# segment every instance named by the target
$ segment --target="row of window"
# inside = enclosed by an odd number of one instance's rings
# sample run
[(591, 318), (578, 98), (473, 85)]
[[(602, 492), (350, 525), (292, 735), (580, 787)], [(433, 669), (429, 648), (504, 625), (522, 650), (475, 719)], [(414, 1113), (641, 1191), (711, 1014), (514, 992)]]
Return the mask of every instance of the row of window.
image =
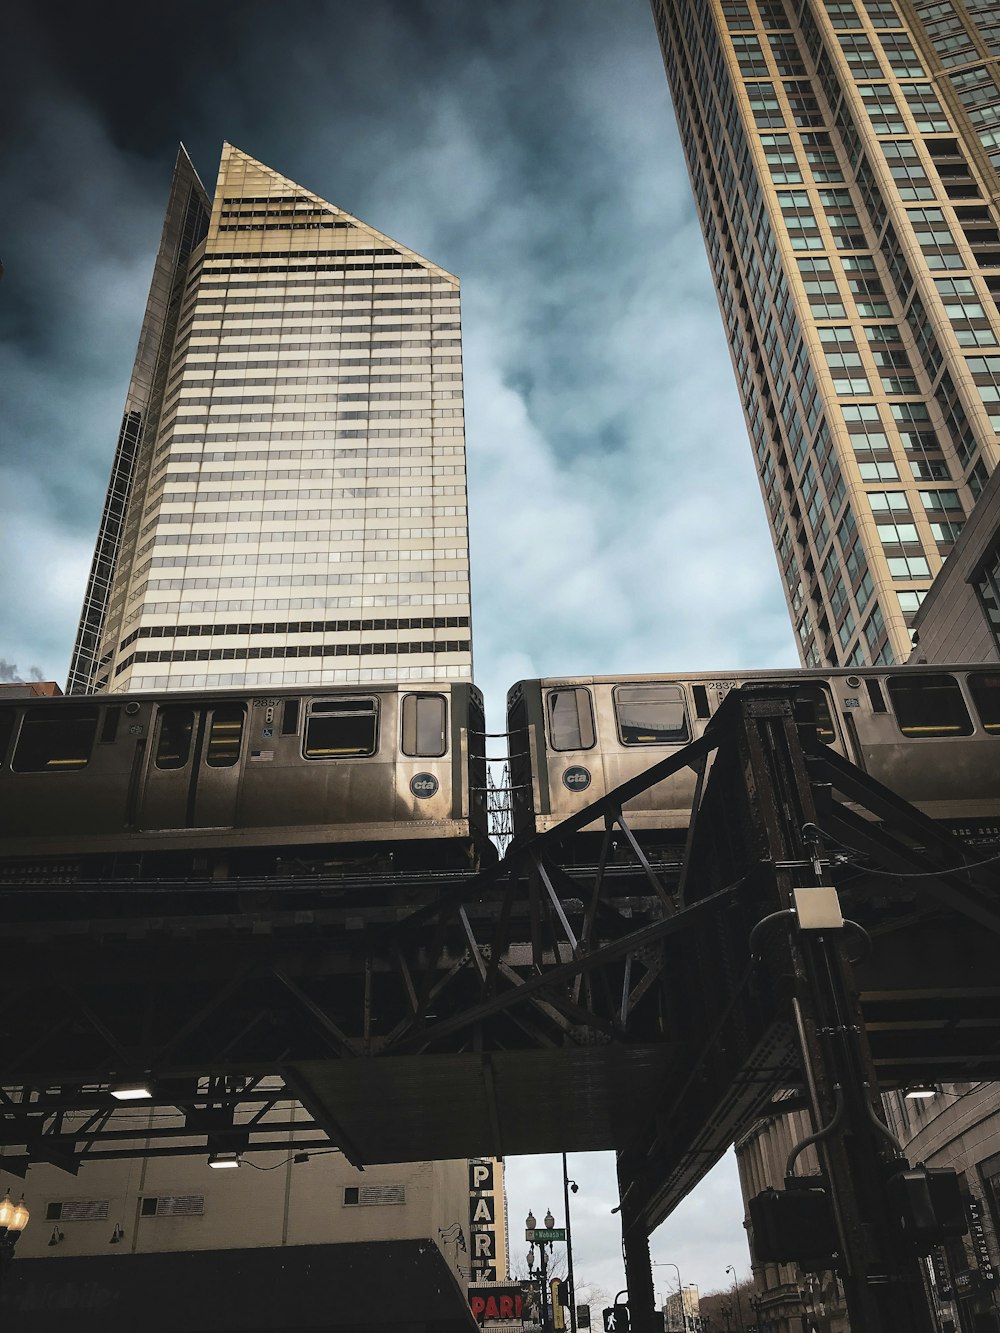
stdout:
[[(902, 735), (912, 738), (939, 738), (971, 735), (975, 728), (957, 679), (949, 675), (909, 675), (892, 676), (885, 681), (892, 710)], [(692, 739), (685, 688), (668, 682), (616, 686), (612, 692), (618, 738), (622, 745), (682, 745)], [(593, 749), (597, 742), (591, 692), (586, 686), (550, 689), (546, 704), (549, 745), (555, 752)], [(1000, 736), (1000, 673), (969, 674), (966, 681), (983, 731)], [(816, 707), (820, 737), (828, 744), (836, 738), (825, 689), (819, 685), (801, 686), (800, 694)], [(873, 713), (890, 712), (878, 680), (866, 681)], [(705, 685), (691, 685), (696, 716), (706, 718), (711, 714)]]
[[(122, 707), (105, 707), (103, 714), (97, 705), (49, 706), (29, 710), (23, 716), (11, 760), (12, 771), (25, 773), (78, 771), (91, 761), (95, 744), (113, 744), (119, 735)], [(213, 768), (231, 767), (240, 760), (247, 714), (244, 703), (222, 703), (201, 709), (186, 705), (170, 705), (158, 709), (153, 765), (160, 770), (182, 769), (188, 765), (196, 736), (203, 731), (204, 763)], [(308, 702), (301, 750), (304, 757), (313, 760), (365, 757), (378, 753), (380, 701), (376, 696), (345, 695)], [(442, 694), (410, 694), (402, 696), (400, 711), (400, 749), (407, 757), (436, 758), (447, 752), (447, 700)], [(283, 701), (279, 735), (299, 735), (301, 706), (299, 699)], [(12, 709), (0, 712), (0, 759), (5, 755), (16, 723), (16, 712)]]

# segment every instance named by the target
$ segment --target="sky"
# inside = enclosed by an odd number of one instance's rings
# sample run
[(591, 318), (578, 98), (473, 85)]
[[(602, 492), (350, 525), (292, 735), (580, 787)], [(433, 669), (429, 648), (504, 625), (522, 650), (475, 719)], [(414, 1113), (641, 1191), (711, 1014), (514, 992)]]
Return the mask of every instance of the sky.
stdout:
[[(797, 665), (797, 658), (647, 0), (185, 0), (155, 7), (122, 0), (45, 6), (14, 0), (6, 12), (0, 72), (0, 197), (6, 202), (0, 292), (0, 678), (65, 679), (179, 140), (185, 144), (211, 193), (223, 139), (460, 276), (462, 285), (476, 679), (487, 694), (491, 730), (500, 731), (506, 687), (533, 675), (680, 671)], [(677, 1285), (672, 1264), (705, 1291), (726, 1285), (725, 1265), (749, 1268), (734, 1161), (729, 1156), (653, 1238), (654, 1279), (661, 1296)], [(613, 1159), (602, 1153), (571, 1158), (576, 1274), (613, 1294), (622, 1284)], [(508, 1161), (510, 1217), (562, 1211), (559, 1158)]]

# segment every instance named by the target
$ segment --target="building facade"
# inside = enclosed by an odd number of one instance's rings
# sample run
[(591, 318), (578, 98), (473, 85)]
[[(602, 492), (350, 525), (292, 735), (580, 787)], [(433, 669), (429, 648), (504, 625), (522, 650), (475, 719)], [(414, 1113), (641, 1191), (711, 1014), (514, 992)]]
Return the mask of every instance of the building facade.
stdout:
[(906, 661), (913, 617), (998, 459), (1000, 416), (1000, 175), (1000, 25), (993, 0), (652, 0), (652, 8), (756, 459), (759, 478), (802, 660), (806, 665)]
[(226, 143), (214, 198), (209, 199), (184, 152), (180, 150), (69, 678), (70, 693), (470, 678), (472, 662), (459, 280), (454, 276)]
[(1000, 472), (999, 468), (990, 478), (945, 568), (935, 581), (914, 621), (915, 643), (913, 658), (914, 662), (1000, 662)]

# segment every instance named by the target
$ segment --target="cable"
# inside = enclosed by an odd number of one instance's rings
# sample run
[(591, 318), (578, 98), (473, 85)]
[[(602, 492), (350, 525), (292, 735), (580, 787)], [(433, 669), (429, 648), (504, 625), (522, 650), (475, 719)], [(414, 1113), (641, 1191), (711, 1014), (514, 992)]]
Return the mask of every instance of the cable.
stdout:
[(242, 1163), (259, 1171), (269, 1171), (281, 1168), (291, 1162), (309, 1160), (313, 1157), (335, 1153), (340, 1153), (341, 1149), (326, 1149), (309, 1152), (296, 1152), (277, 1163), (266, 1167), (258, 1165), (245, 1156)]
[[(1000, 853), (980, 861), (926, 872), (900, 872), (888, 871), (866, 866), (855, 866), (864, 873), (902, 879), (939, 878), (941, 875), (961, 873), (995, 863), (1000, 862)], [(826, 832), (817, 825), (811, 823), (803, 826), (805, 828), (815, 828), (825, 839), (858, 856), (866, 858), (868, 854), (836, 837)]]
[(794, 1168), (796, 1160), (806, 1148), (827, 1138), (839, 1128), (844, 1116), (845, 1102), (841, 1085), (837, 1082), (834, 1086), (835, 1098), (835, 1107), (833, 1115), (828, 1124), (800, 1141), (792, 1149), (786, 1162), (785, 1179), (794, 1178)]

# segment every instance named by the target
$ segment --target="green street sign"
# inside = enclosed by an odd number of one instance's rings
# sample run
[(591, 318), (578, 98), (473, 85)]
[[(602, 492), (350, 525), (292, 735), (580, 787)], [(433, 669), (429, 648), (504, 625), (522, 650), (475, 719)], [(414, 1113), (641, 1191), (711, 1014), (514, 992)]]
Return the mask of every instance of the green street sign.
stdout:
[(543, 1229), (536, 1228), (533, 1233), (533, 1239), (537, 1242), (544, 1242), (565, 1241), (566, 1237), (566, 1233), (565, 1228)]

